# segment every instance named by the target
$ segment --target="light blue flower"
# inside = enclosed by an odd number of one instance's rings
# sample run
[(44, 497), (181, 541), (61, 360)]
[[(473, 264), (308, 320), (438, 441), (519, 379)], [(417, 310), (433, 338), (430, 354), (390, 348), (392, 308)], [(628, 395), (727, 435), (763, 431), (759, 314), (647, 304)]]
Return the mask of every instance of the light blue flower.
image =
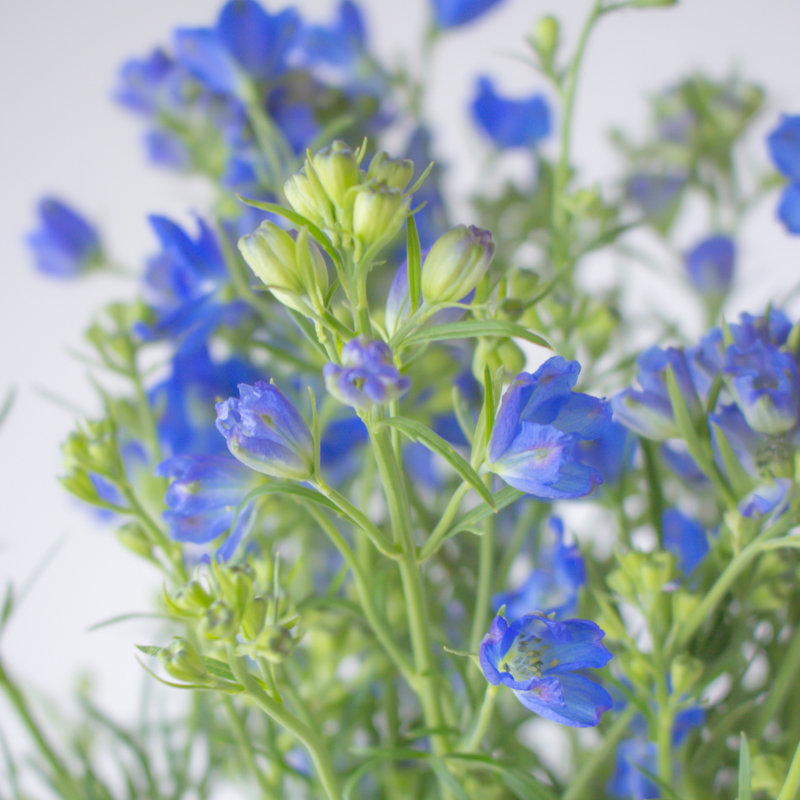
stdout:
[(534, 374), (522, 373), (515, 378), (503, 396), (487, 447), (487, 462), (489, 469), (515, 488), (537, 497), (554, 499), (580, 497), (588, 494), (603, 480), (599, 472), (579, 461), (578, 441), (597, 438), (611, 422), (611, 410), (607, 401), (572, 391), (581, 368), (577, 361), (568, 362), (558, 355), (545, 362)]
[(27, 242), (34, 254), (37, 269), (43, 273), (55, 278), (72, 278), (101, 266), (103, 254), (98, 232), (83, 216), (62, 202), (52, 197), (46, 197), (40, 201), (37, 208), (40, 227), (28, 235)]
[(309, 479), (314, 473), (314, 444), (310, 430), (298, 411), (276, 386), (259, 380), (254, 386), (239, 384), (240, 399), (231, 398), (216, 405), (217, 417), (216, 426), (226, 439), (228, 448), (232, 455), (251, 469), (275, 477), (301, 481)]
[(777, 517), (786, 510), (789, 490), (793, 482), (787, 478), (777, 478), (762, 483), (745, 496), (738, 504), (737, 509), (742, 516), (749, 518), (762, 518), (773, 513)]
[(683, 575), (688, 577), (706, 556), (710, 548), (705, 530), (695, 521), (687, 517), (675, 508), (664, 509), (662, 515), (663, 547), (675, 555), (678, 568)]
[(690, 281), (702, 295), (714, 298), (726, 295), (730, 290), (733, 278), (734, 264), (736, 252), (735, 244), (731, 238), (723, 235), (718, 235), (703, 240), (694, 247), (685, 257), (685, 264)]
[(509, 687), (525, 707), (548, 719), (573, 727), (597, 726), (603, 713), (612, 707), (613, 700), (604, 688), (574, 671), (590, 667), (601, 668), (613, 657), (601, 642), (604, 632), (592, 621), (576, 619), (559, 622), (540, 615), (528, 614), (510, 623), (501, 616), (496, 616), (489, 631), (480, 644), (479, 656), (482, 669), (489, 683)]
[(472, 21), (503, 0), (431, 0), (433, 8), (435, 24), (440, 28), (446, 29), (463, 25)]
[(478, 79), (478, 90), (472, 105), (472, 112), (475, 122), (500, 149), (531, 147), (551, 133), (550, 113), (543, 95), (536, 94), (526, 99), (514, 100), (501, 97), (496, 94), (491, 80), (485, 76)]
[(410, 378), (401, 375), (394, 363), (390, 349), (384, 342), (377, 340), (369, 340), (359, 337), (348, 342), (342, 349), (342, 366), (330, 363), (323, 367), (323, 375), (328, 393), (344, 404), (362, 410), (370, 410), (374, 405), (391, 402), (404, 394), (410, 388)]
[(778, 209), (778, 216), (791, 234), (800, 234), (800, 116), (783, 115), (779, 124), (768, 136), (767, 141), (771, 157), (778, 169), (789, 181), (782, 194)]

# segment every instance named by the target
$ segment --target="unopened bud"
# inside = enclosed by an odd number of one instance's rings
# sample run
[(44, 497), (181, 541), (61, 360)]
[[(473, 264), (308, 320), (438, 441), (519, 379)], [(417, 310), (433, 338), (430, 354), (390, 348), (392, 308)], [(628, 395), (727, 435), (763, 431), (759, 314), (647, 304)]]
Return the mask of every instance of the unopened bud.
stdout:
[(275, 625), (271, 625), (264, 629), (259, 637), (259, 654), (274, 663), (282, 663), (289, 657), (295, 648), (297, 643), (287, 628)]
[(523, 371), (526, 361), (526, 356), (516, 344), (510, 339), (500, 340), (500, 342), (480, 339), (473, 355), (472, 373), (480, 382), (483, 378), (485, 368), (488, 364), (491, 374), (495, 374), (498, 368), (503, 367), (505, 374), (514, 376)]
[(369, 182), (358, 188), (354, 201), (352, 226), (354, 234), (366, 248), (377, 242), (391, 239), (399, 230), (404, 220), (410, 202), (408, 198), (404, 199), (400, 190), (389, 186), (385, 183)]
[(121, 526), (117, 531), (117, 537), (123, 545), (136, 554), (149, 560), (153, 560), (153, 550), (150, 542), (141, 526), (136, 522), (130, 522)]
[(225, 639), (232, 638), (236, 633), (238, 629), (238, 624), (234, 612), (228, 604), (221, 600), (215, 600), (211, 604), (202, 618), (200, 626), (203, 633), (210, 638), (215, 639)]
[(250, 640), (256, 639), (262, 631), (266, 618), (268, 604), (266, 600), (263, 596), (259, 595), (253, 598), (248, 605), (242, 619), (242, 629), (246, 638)]
[(207, 610), (212, 601), (212, 599), (198, 580), (192, 579), (180, 587), (170, 601), (174, 609), (180, 614), (187, 616), (199, 616)]
[(311, 164), (325, 192), (334, 205), (340, 207), (344, 205), (345, 192), (359, 182), (359, 167), (354, 153), (344, 141), (336, 140), (312, 157)]
[(333, 225), (333, 211), (331, 203), (318, 181), (311, 179), (301, 170), (288, 179), (284, 185), (284, 192), (287, 200), (294, 210), (316, 225), (323, 227), (329, 227)]
[(380, 151), (372, 158), (367, 174), (367, 180), (373, 179), (378, 182), (383, 183), (392, 188), (403, 190), (411, 179), (414, 169), (414, 162), (408, 159), (392, 158), (384, 151)]
[(555, 53), (558, 47), (560, 30), (558, 20), (552, 16), (549, 15), (542, 18), (537, 22), (528, 38), (529, 43), (540, 58), (543, 65), (548, 67), (552, 64)]
[(211, 682), (211, 679), (201, 658), (193, 646), (186, 640), (180, 637), (174, 637), (172, 642), (162, 653), (160, 657), (164, 668), (171, 676), (177, 679), (189, 682)]

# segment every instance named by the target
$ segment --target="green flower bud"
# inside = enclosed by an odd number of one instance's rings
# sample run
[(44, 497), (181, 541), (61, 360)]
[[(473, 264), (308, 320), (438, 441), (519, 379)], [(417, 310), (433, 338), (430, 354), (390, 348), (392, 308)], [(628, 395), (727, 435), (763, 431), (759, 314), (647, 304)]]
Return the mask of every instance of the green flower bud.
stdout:
[(237, 566), (229, 567), (225, 565), (216, 565), (215, 574), (219, 587), (219, 598), (225, 602), (239, 614), (243, 612), (253, 595), (253, 582), (254, 574), (252, 569), (248, 566)]
[(250, 640), (255, 640), (259, 635), (263, 629), (266, 618), (268, 604), (266, 600), (263, 596), (259, 595), (252, 598), (245, 611), (242, 621), (242, 629), (246, 638)]
[(326, 194), (335, 207), (343, 207), (346, 191), (358, 183), (360, 178), (358, 162), (353, 152), (345, 142), (336, 140), (313, 156), (310, 161), (313, 168)]
[(514, 376), (523, 371), (526, 361), (525, 355), (511, 339), (499, 340), (492, 340), (480, 339), (474, 353), (472, 369), (473, 374), (478, 382), (483, 380), (485, 366), (488, 365), (491, 374), (495, 374), (498, 368), (502, 366), (506, 375)]
[(309, 239), (305, 230), (298, 234), (296, 240), (286, 231), (269, 221), (264, 221), (254, 233), (243, 236), (238, 243), (239, 249), (247, 264), (281, 303), (306, 315), (309, 309), (306, 299), (310, 297), (315, 307), (320, 306), (328, 285), (327, 269), (320, 251)]
[(697, 595), (689, 592), (684, 589), (679, 589), (671, 594), (672, 606), (672, 617), (676, 625), (679, 624), (688, 618), (699, 603), (700, 599)]
[(190, 642), (180, 637), (174, 637), (172, 642), (162, 653), (160, 657), (164, 669), (174, 678), (193, 683), (212, 683), (213, 679), (208, 673), (202, 659)]
[(287, 180), (283, 187), (287, 200), (294, 210), (313, 223), (321, 227), (332, 227), (334, 222), (333, 208), (331, 203), (318, 179), (308, 177), (304, 170), (300, 170)]
[(783, 757), (773, 754), (760, 754), (753, 757), (750, 765), (752, 793), (765, 792), (768, 797), (777, 797), (783, 787), (788, 770), (788, 764)]
[(221, 600), (215, 600), (210, 605), (201, 620), (200, 625), (201, 631), (211, 639), (229, 639), (235, 635), (239, 626), (234, 612), (228, 604)]
[(367, 180), (374, 180), (380, 183), (384, 183), (392, 188), (404, 190), (413, 175), (414, 163), (410, 159), (392, 158), (384, 151), (380, 151), (372, 158), (367, 174)]
[(297, 642), (292, 636), (290, 631), (284, 627), (275, 625), (265, 627), (258, 639), (259, 654), (274, 663), (282, 663), (290, 656), (296, 646)]
[(141, 526), (136, 522), (132, 521), (121, 526), (116, 533), (118, 539), (123, 545), (136, 554), (149, 560), (154, 560), (152, 545)]
[(553, 59), (559, 43), (560, 31), (560, 27), (557, 19), (549, 15), (542, 18), (537, 22), (528, 38), (528, 41), (541, 60), (542, 64), (546, 67), (552, 66)]
[(205, 590), (202, 585), (198, 580), (192, 579), (180, 587), (169, 601), (176, 612), (184, 616), (195, 617), (202, 615), (208, 608), (212, 602), (212, 598)]
[(670, 667), (670, 675), (672, 690), (678, 697), (690, 691), (694, 687), (701, 677), (704, 669), (704, 664), (699, 660), (684, 653), (678, 655), (673, 661)]
[(421, 277), (421, 287), (424, 300), (430, 304), (457, 302), (466, 297), (477, 285), (487, 271), (495, 249), (490, 232), (473, 226), (459, 225), (441, 236), (433, 245), (426, 258)]
[(410, 198), (403, 198), (401, 191), (384, 183), (368, 182), (359, 187), (356, 193), (353, 205), (352, 227), (353, 233), (365, 249), (377, 242), (389, 240), (398, 232), (404, 220), (410, 204)]

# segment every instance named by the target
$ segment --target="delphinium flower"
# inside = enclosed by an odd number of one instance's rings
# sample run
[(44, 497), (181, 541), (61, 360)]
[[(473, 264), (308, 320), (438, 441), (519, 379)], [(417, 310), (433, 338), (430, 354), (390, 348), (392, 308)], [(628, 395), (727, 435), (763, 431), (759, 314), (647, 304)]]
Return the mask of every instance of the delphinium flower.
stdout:
[(536, 555), (536, 567), (516, 590), (496, 595), (493, 599), (493, 607), (498, 608), (505, 607), (508, 617), (515, 619), (533, 612), (540, 612), (560, 618), (573, 613), (577, 606), (578, 592), (586, 579), (585, 565), (577, 543), (565, 543), (563, 520), (557, 517), (551, 517), (547, 525), (555, 540), (547, 545), (540, 542)]
[(709, 552), (709, 545), (706, 533), (699, 523), (691, 519), (675, 508), (667, 508), (662, 513), (663, 544), (665, 549), (673, 553), (676, 558), (677, 567), (684, 576), (689, 577)]
[(491, 80), (487, 77), (481, 77), (478, 81), (477, 93), (472, 105), (472, 112), (475, 122), (500, 149), (531, 147), (550, 133), (550, 113), (546, 102), (542, 95), (536, 94), (524, 100), (513, 100), (501, 97), (496, 94)]
[(688, 276), (692, 284), (700, 294), (714, 299), (724, 297), (729, 291), (732, 284), (736, 251), (735, 244), (729, 236), (717, 235), (703, 240), (693, 247), (685, 256), (685, 263)]
[(496, 616), (489, 631), (480, 644), (480, 664), (489, 683), (509, 687), (525, 707), (548, 719), (573, 727), (587, 727), (597, 725), (603, 713), (612, 707), (612, 699), (604, 688), (574, 671), (586, 668), (602, 668), (613, 656), (601, 642), (604, 632), (592, 621), (572, 619), (559, 622), (537, 614), (528, 614), (510, 623), (501, 615)]
[(331, 363), (324, 366), (323, 375), (328, 392), (342, 403), (363, 411), (370, 410), (374, 405), (388, 403), (402, 396), (410, 386), (410, 378), (401, 375), (394, 363), (391, 351), (384, 342), (377, 340), (369, 340), (359, 337), (348, 342), (342, 349), (342, 365)]
[(778, 209), (778, 216), (791, 234), (800, 234), (800, 115), (783, 115), (779, 124), (768, 136), (767, 141), (771, 157), (777, 168), (789, 181), (783, 191)]
[(220, 245), (211, 230), (203, 221), (198, 219), (198, 236), (194, 240), (178, 225), (165, 217), (151, 216), (149, 220), (162, 248), (160, 252), (149, 260), (144, 280), (145, 298), (155, 311), (155, 318), (151, 325), (139, 325), (137, 331), (144, 339), (183, 338), (189, 340), (189, 346), (205, 340), (221, 322), (237, 323), (246, 311), (246, 305), (241, 301), (227, 302), (224, 290), (230, 280)]
[(537, 497), (553, 499), (582, 497), (603, 481), (597, 470), (579, 461), (578, 441), (597, 438), (611, 422), (611, 409), (607, 402), (573, 390), (581, 368), (577, 361), (568, 362), (559, 355), (547, 360), (534, 374), (522, 373), (513, 380), (503, 396), (487, 447), (487, 462), (489, 469), (515, 488)]
[(456, 27), (469, 23), (503, 0), (430, 0), (433, 7), (434, 22), (437, 26), (444, 29)]
[(38, 270), (49, 276), (59, 278), (71, 278), (98, 268), (103, 262), (103, 252), (98, 232), (86, 219), (71, 207), (52, 197), (45, 197), (38, 203), (39, 228), (28, 235), (27, 242), (33, 251)]
[(253, 385), (239, 384), (240, 398), (231, 398), (216, 405), (218, 430), (224, 435), (229, 450), (234, 457), (253, 470), (275, 477), (301, 481), (309, 479), (314, 474), (314, 442), (309, 428), (295, 407), (276, 386), (260, 380)]
[(619, 423), (612, 420), (599, 434), (596, 438), (579, 441), (577, 446), (580, 462), (596, 470), (601, 475), (604, 492), (618, 484), (627, 470), (631, 469), (637, 446), (638, 439), (632, 432)]

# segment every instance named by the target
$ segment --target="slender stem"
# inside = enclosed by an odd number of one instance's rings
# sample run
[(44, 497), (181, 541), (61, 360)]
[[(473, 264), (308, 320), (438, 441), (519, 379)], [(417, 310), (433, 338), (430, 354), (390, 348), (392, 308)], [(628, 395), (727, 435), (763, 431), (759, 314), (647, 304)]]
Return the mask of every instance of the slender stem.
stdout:
[(460, 752), (474, 752), (478, 750), (482, 740), (486, 734), (492, 719), (498, 690), (499, 686), (487, 684), (486, 691), (479, 713), (472, 731), (459, 748)]
[(456, 489), (439, 521), (420, 552), (420, 561), (423, 561), (435, 553), (440, 543), (453, 521), (463, 499), (469, 491), (470, 485), (465, 481)]
[(264, 796), (272, 800), (279, 800), (274, 789), (265, 775), (258, 765), (255, 759), (255, 752), (243, 721), (232, 700), (228, 695), (223, 694), (223, 704), (231, 721), (234, 735), (237, 742), (239, 751), (243, 756), (249, 769), (255, 776)]
[(269, 716), (296, 737), (306, 748), (329, 800), (342, 800), (341, 790), (328, 752), (314, 730), (302, 723), (281, 704), (272, 699), (261, 687), (250, 672), (244, 659), (236, 655), (234, 643), (229, 643), (227, 647), (229, 664), (238, 682), (244, 686), (246, 694)]
[(663, 650), (654, 633), (653, 659), (655, 676), (656, 724), (656, 739), (658, 772), (659, 776), (667, 785), (671, 785), (672, 777), (672, 739), (673, 709), (670, 703), (669, 688), (667, 682), (667, 665), (664, 659)]
[(648, 492), (648, 502), (650, 521), (658, 536), (659, 542), (663, 547), (662, 517), (664, 501), (660, 478), (658, 472), (658, 466), (655, 448), (655, 442), (642, 438), (640, 442), (644, 456), (645, 470)]
[(800, 787), (800, 744), (799, 742), (783, 785), (779, 794), (775, 800), (794, 800)]
[(800, 625), (795, 630), (789, 646), (780, 662), (780, 666), (776, 675), (771, 681), (768, 696), (759, 710), (755, 731), (762, 731), (784, 704), (787, 697), (797, 684), (798, 671), (800, 671)]
[[(470, 652), (477, 652), (481, 641), (488, 628), (489, 611), (492, 591), (492, 581), (494, 574), (494, 520), (491, 516), (484, 519), (483, 534), (480, 538), (479, 551), (478, 578), (470, 641)], [(492, 476), (487, 476), (483, 479), (488, 485)]]
[(629, 731), (630, 723), (637, 712), (636, 708), (629, 705), (617, 718), (612, 724), (603, 738), (603, 742), (600, 748), (591, 753), (583, 763), (581, 768), (562, 796), (562, 800), (577, 800), (589, 796), (587, 789), (595, 781), (596, 773), (605, 768), (618, 743)]

